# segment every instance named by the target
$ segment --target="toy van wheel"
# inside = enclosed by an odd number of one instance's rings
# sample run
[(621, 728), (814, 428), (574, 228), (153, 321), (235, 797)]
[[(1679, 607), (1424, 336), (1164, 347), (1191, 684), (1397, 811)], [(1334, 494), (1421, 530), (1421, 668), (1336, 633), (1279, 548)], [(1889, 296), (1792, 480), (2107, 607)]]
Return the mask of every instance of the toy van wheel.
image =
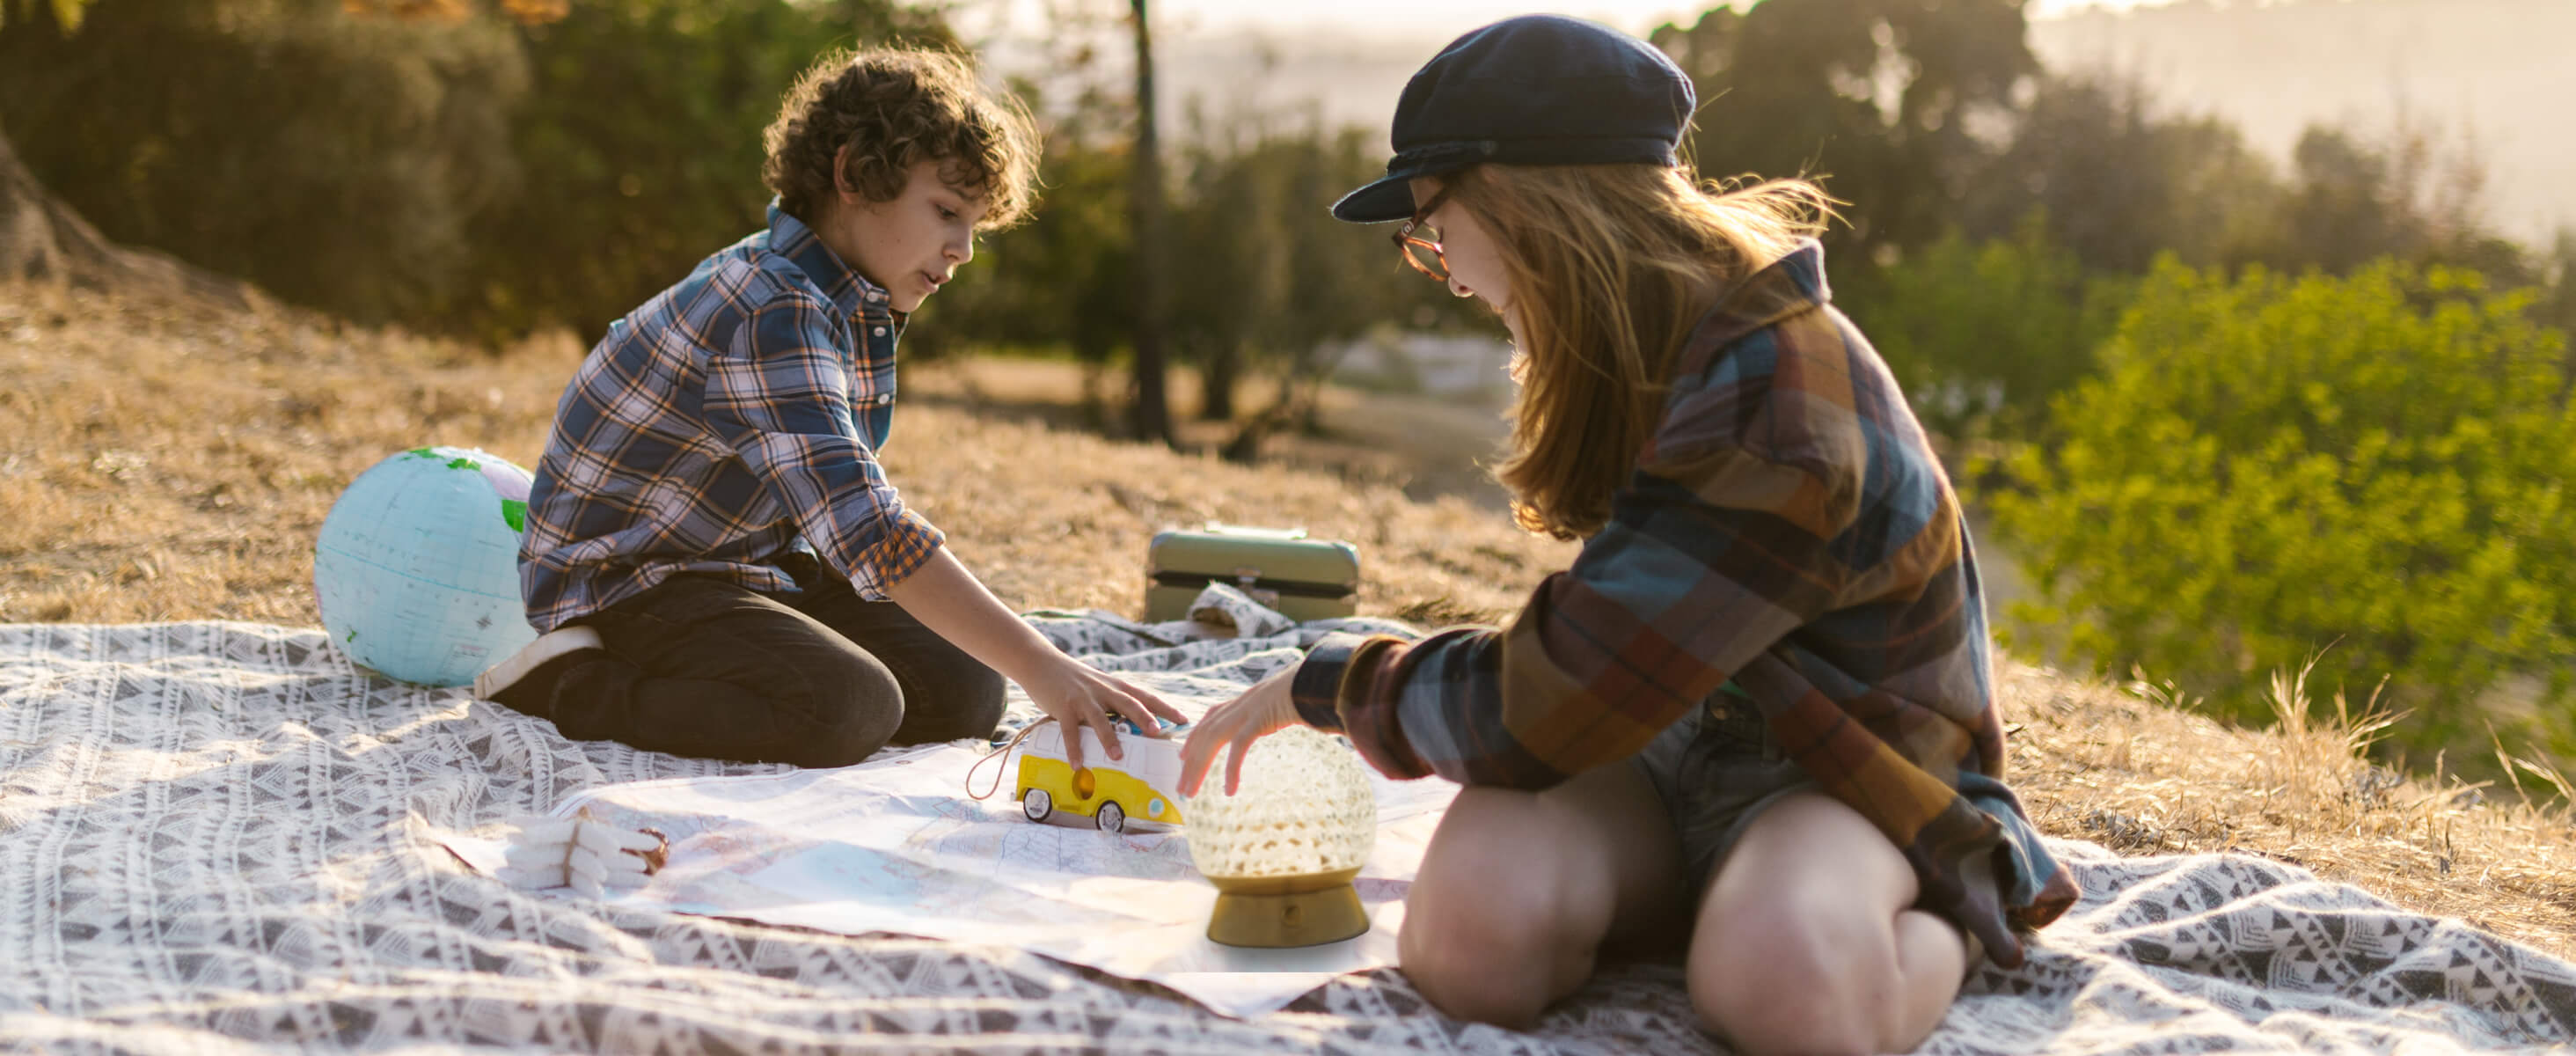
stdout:
[(1032, 788), (1027, 790), (1022, 799), (1023, 814), (1030, 820), (1037, 822), (1045, 821), (1053, 812), (1052, 797), (1045, 789)]
[(1122, 808), (1114, 801), (1101, 803), (1095, 815), (1095, 823), (1101, 831), (1112, 833), (1122, 833), (1125, 825), (1125, 816)]

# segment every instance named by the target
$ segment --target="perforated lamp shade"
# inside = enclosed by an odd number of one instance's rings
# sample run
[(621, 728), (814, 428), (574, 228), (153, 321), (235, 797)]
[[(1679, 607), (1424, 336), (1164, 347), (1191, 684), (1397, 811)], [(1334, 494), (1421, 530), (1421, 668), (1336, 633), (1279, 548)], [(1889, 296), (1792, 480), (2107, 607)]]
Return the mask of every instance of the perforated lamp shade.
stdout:
[(1234, 946), (1295, 947), (1338, 941), (1367, 932), (1370, 923), (1351, 883), (1374, 846), (1378, 812), (1362, 762), (1344, 742), (1307, 727), (1291, 727), (1255, 741), (1244, 760), (1240, 785), (1235, 795), (1225, 794), (1221, 759), (1196, 796), (1184, 803), (1185, 831), (1194, 865), (1220, 890), (1207, 933), (1212, 941)]

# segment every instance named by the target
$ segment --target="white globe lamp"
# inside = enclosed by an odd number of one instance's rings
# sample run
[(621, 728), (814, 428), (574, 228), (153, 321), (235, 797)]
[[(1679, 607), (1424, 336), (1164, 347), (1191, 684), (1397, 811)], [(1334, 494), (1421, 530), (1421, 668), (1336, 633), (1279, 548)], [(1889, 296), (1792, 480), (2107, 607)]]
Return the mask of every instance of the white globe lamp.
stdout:
[(1307, 727), (1293, 726), (1255, 741), (1244, 758), (1239, 789), (1229, 796), (1223, 788), (1222, 756), (1197, 795), (1184, 803), (1185, 833), (1194, 864), (1220, 890), (1206, 934), (1221, 945), (1273, 948), (1307, 946), (1350, 939), (1369, 930), (1369, 920), (1352, 883), (1373, 847), (1378, 811), (1363, 764), (1346, 742)]

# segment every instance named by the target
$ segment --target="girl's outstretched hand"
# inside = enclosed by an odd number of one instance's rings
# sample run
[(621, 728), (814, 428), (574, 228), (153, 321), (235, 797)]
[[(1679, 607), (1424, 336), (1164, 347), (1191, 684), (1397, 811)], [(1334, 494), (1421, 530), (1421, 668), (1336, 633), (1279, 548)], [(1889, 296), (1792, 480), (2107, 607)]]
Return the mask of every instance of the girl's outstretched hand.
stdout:
[(1263, 680), (1235, 699), (1215, 707), (1197, 722), (1184, 743), (1179, 793), (1184, 796), (1196, 796), (1218, 752), (1230, 748), (1224, 788), (1229, 796), (1238, 790), (1243, 756), (1253, 741), (1300, 721), (1290, 689), (1296, 667), (1291, 666)]

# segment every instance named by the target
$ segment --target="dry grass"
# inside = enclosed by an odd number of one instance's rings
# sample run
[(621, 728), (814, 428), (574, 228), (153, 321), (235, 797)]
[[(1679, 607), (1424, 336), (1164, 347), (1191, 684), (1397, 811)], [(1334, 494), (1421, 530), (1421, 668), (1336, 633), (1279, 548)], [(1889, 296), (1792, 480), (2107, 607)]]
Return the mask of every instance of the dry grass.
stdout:
[[(499, 357), (270, 308), (245, 313), (24, 285), (0, 289), (0, 620), (106, 622), (222, 618), (311, 625), (310, 541), (341, 485), (385, 454), (432, 442), (479, 447), (527, 465), (537, 455), (554, 399), (582, 349), (568, 340), (535, 343)], [(2451, 915), (2564, 956), (2576, 955), (2576, 838), (2565, 806), (2381, 769), (2361, 750), (2380, 719), (2350, 714), (2312, 723), (2295, 679), (2279, 687), (2287, 722), (2273, 732), (2234, 730), (2179, 708), (2150, 687), (2106, 685), (2007, 662), (2001, 683), (2014, 733), (2014, 783), (2043, 829), (2139, 854), (2233, 849), (2299, 864), (2419, 910)], [(1208, 519), (1303, 526), (1361, 544), (1368, 579), (1362, 610), (1432, 622), (1509, 613), (1538, 579), (1570, 558), (1568, 546), (1517, 534), (1500, 513), (1453, 495), (1425, 503), (1406, 498), (1402, 465), (1290, 444), (1289, 456), (1346, 467), (1345, 475), (1279, 465), (1241, 467), (1062, 429), (1043, 399), (996, 398), (989, 365), (908, 375), (909, 400), (887, 460), (895, 478), (1005, 600), (1020, 606), (1139, 608), (1144, 545), (1154, 530)], [(1361, 401), (1359, 417), (1394, 417)]]
[[(469, 445), (533, 466), (557, 395), (583, 349), (565, 337), (493, 355), (395, 333), (355, 330), (286, 309), (228, 312), (180, 303), (18, 285), (0, 290), (0, 500), (0, 619), (110, 622), (217, 617), (311, 623), (310, 541), (341, 486), (380, 457), (425, 444)], [(1102, 607), (1131, 613), (1141, 607), (1143, 546), (1156, 529), (1215, 521), (1295, 525), (1360, 544), (1369, 564), (1362, 604), (1375, 613), (1494, 614), (1512, 610), (1535, 579), (1571, 556), (1567, 545), (1525, 537), (1464, 499), (1409, 502), (1384, 459), (1354, 466), (1360, 481), (1276, 465), (1247, 467), (1111, 441), (1049, 424), (1061, 414), (974, 412), (956, 400), (909, 400), (886, 458), (891, 474), (1005, 600), (1025, 607)], [(906, 377), (907, 389), (956, 391), (954, 380)]]
[[(1425, 398), (1330, 387), (1319, 398), (1320, 434), (1284, 428), (1269, 435), (1262, 447), (1264, 459), (1330, 472), (1352, 482), (1391, 485), (1417, 500), (1456, 495), (1498, 510), (1505, 508), (1506, 494), (1483, 467), (1498, 458), (1508, 430), (1504, 406), (1462, 398)], [(1097, 404), (1107, 386), (1093, 369), (1064, 360), (966, 359), (932, 364), (904, 381), (908, 397), (968, 408), (982, 417), (1021, 417), (1096, 431), (1103, 425)], [(1235, 436), (1233, 423), (1199, 421), (1200, 384), (1194, 371), (1175, 367), (1170, 395), (1178, 440), (1191, 449), (1217, 450)], [(1273, 383), (1266, 380), (1242, 384), (1237, 413), (1246, 414), (1276, 398)]]
[(2141, 683), (2122, 686), (2065, 678), (2040, 668), (2008, 663), (1999, 671), (2013, 750), (2013, 784), (2034, 818), (2049, 833), (2093, 840), (2127, 854), (2239, 851), (2304, 866), (2327, 880), (2356, 884), (2401, 905), (2465, 918), (2478, 927), (2567, 956), (2576, 956), (2576, 833), (2564, 797), (2546, 806), (2480, 785), (2398, 774), (2372, 761), (2363, 749), (2396, 717), (2358, 710), (2338, 698), (2329, 719), (2318, 720), (2295, 673), (2275, 678), (2276, 727), (2260, 731), (2232, 728), (2176, 706), (2168, 691)]
[(538, 450), (553, 398), (542, 380), (568, 368), (577, 349), (495, 363), (451, 346), (392, 335), (358, 332), (275, 309), (232, 312), (172, 301), (119, 298), (24, 284), (0, 289), (0, 506), (0, 619), (105, 622), (212, 617), (310, 624), (315, 621), (309, 578), (312, 538), (330, 503), (347, 480), (387, 453), (437, 437), (523, 459)]

